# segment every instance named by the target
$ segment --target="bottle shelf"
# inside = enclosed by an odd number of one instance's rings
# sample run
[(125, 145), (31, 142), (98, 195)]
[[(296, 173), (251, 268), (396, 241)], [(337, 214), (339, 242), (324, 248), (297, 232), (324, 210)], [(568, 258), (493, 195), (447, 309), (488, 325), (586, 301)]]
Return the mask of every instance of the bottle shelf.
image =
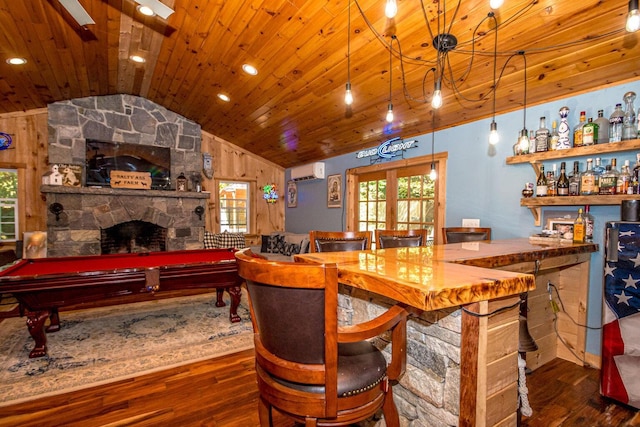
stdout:
[[(620, 142), (599, 144), (588, 146), (508, 157), (505, 161), (507, 165), (530, 163), (534, 170), (536, 178), (539, 174), (542, 162), (547, 160), (560, 159), (565, 161), (569, 158), (600, 155), (610, 153), (616, 153), (634, 151), (640, 151), (640, 139), (634, 139)], [(540, 197), (522, 198), (520, 205), (529, 208), (534, 218), (535, 226), (541, 226), (541, 209), (545, 206), (569, 206), (592, 205), (618, 205), (624, 200), (633, 200), (640, 199), (640, 194), (632, 195), (609, 195), (546, 197)]]

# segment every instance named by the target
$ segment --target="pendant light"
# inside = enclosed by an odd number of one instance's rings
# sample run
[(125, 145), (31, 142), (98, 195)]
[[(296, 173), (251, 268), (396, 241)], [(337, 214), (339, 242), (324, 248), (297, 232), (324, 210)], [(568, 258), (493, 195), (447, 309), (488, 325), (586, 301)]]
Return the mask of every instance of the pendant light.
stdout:
[(489, 141), (490, 145), (496, 145), (499, 141), (499, 136), (497, 128), (497, 123), (495, 122), (496, 106), (497, 83), (496, 78), (497, 56), (497, 51), (498, 29), (497, 21), (493, 12), (489, 12), (489, 17), (493, 18), (495, 26), (494, 50), (493, 73), (493, 98), (492, 121), (490, 127)]
[(638, 8), (638, 0), (630, 0), (628, 7), (628, 14), (626, 22), (626, 30), (629, 32), (634, 32), (640, 30), (640, 14)]
[(389, 98), (388, 109), (386, 115), (386, 121), (389, 123), (393, 122), (394, 118), (392, 99), (392, 45), (395, 34), (391, 39), (389, 46)]
[(524, 85), (523, 116), (523, 128), (520, 133), (519, 139), (519, 143), (521, 150), (529, 147), (529, 143), (528, 132), (526, 128), (526, 110), (527, 88), (527, 69), (526, 56), (524, 51), (520, 51), (519, 54), (522, 55), (524, 63)]
[(350, 75), (350, 33), (351, 35), (350, 24), (351, 20), (350, 7), (351, 2), (349, 0), (348, 9), (348, 32), (347, 55), (347, 66), (348, 70), (347, 81), (345, 91), (345, 95), (344, 100), (346, 105), (348, 106), (352, 105), (353, 101), (353, 96), (351, 88)]
[(397, 4), (396, 0), (388, 0), (386, 1), (385, 10), (385, 14), (387, 18), (391, 19), (395, 17), (397, 13), (398, 7), (397, 9)]

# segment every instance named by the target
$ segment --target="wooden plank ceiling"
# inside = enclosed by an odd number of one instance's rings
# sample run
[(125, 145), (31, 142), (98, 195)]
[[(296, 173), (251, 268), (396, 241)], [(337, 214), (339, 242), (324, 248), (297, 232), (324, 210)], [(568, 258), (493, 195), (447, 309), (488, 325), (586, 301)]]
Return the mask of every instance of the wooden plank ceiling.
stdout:
[[(0, 0), (0, 94), (0, 114), (39, 108), (56, 101), (89, 96), (124, 93), (145, 97), (201, 124), (203, 129), (286, 168), (376, 145), (392, 136), (409, 137), (432, 131), (432, 110), (430, 103), (436, 54), (425, 18), (436, 35), (438, 18), (458, 40), (458, 46), (448, 54), (443, 85), (444, 104), (437, 114), (434, 128), (439, 129), (483, 118), (491, 118), (495, 29), (487, 0), (438, 1), (398, 0), (399, 13), (393, 21), (384, 17), (384, 0), (351, 0), (349, 32), (349, 0), (161, 0), (176, 11), (167, 19), (140, 16), (133, 0), (79, 0), (96, 23), (81, 28), (56, 0)], [(499, 78), (495, 109), (500, 112), (522, 108), (524, 97), (524, 54), (527, 64), (527, 104), (530, 105), (638, 78), (640, 59), (640, 33), (626, 33), (627, 0), (507, 0), (495, 14), (498, 25), (497, 71)], [(347, 72), (347, 35), (351, 38), (350, 72), (355, 101), (349, 114), (343, 101)], [(395, 120), (390, 127), (384, 119), (389, 101), (390, 79)], [(22, 66), (9, 66), (4, 60), (15, 55), (29, 60)], [(240, 69), (245, 62), (259, 69), (258, 76), (249, 76)], [(392, 34), (397, 35), (390, 72), (388, 43)], [(129, 61), (130, 54), (147, 58), (143, 65)], [(502, 135), (502, 143), (513, 144), (517, 135)], [(232, 100), (226, 103), (217, 99), (217, 93), (226, 93)], [(537, 128), (537, 118), (531, 118), (526, 127)], [(586, 106), (596, 110), (607, 106)]]

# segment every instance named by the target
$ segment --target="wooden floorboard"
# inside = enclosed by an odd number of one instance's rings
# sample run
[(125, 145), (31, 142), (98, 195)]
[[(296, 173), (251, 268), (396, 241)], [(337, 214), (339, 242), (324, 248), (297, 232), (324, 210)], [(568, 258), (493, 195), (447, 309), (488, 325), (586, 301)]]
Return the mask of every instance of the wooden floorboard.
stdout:
[[(253, 349), (242, 352), (88, 389), (0, 408), (0, 427), (61, 426), (77, 427), (120, 426), (150, 427), (167, 426), (251, 427), (259, 425), (257, 408), (258, 394), (255, 378)], [(531, 417), (523, 417), (521, 427), (586, 426), (640, 426), (640, 416), (636, 410), (613, 402), (599, 395), (598, 371), (557, 359), (528, 375), (529, 399), (534, 412)], [(275, 427), (294, 427), (295, 423), (279, 413), (275, 418)]]

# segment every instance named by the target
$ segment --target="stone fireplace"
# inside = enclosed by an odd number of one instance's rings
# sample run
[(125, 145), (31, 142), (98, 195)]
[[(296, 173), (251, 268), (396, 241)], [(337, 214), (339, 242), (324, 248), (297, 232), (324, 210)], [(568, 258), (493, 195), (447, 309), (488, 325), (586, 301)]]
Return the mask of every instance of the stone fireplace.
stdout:
[[(200, 126), (146, 99), (128, 95), (114, 95), (78, 99), (50, 104), (48, 109), (49, 131), (49, 164), (80, 165), (83, 169), (82, 186), (43, 185), (40, 191), (46, 196), (47, 211), (48, 256), (95, 255), (103, 253), (169, 250), (198, 249), (203, 247), (206, 205), (210, 193), (175, 191), (175, 180), (181, 173), (190, 178), (199, 177), (202, 166)], [(147, 145), (170, 148), (171, 190), (156, 190), (84, 186), (85, 169), (87, 165), (86, 150), (87, 140)], [(160, 233), (149, 241), (150, 231)]]

